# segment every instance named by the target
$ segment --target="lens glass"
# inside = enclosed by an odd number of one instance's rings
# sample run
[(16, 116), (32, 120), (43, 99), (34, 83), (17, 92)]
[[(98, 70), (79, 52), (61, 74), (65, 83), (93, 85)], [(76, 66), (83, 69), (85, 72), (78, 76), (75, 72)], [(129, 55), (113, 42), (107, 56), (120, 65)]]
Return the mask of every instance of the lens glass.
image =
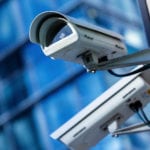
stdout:
[(72, 32), (71, 28), (67, 25), (66, 25), (62, 27), (57, 33), (54, 37), (51, 43), (52, 44), (68, 36), (72, 34)]

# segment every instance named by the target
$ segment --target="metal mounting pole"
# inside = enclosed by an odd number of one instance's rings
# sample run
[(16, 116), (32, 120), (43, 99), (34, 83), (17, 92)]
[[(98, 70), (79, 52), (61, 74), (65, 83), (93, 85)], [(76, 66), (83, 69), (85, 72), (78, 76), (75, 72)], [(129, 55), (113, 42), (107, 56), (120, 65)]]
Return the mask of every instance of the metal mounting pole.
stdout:
[(112, 133), (113, 136), (117, 136), (125, 134), (137, 133), (142, 132), (150, 131), (150, 126), (143, 123), (139, 123), (141, 124), (136, 124), (131, 126), (120, 129), (118, 129), (113, 132)]
[(84, 63), (87, 69), (91, 71), (104, 70), (119, 68), (123, 67), (127, 67), (131, 66), (138, 65), (150, 64), (150, 49), (144, 49), (146, 50), (142, 50), (135, 53), (131, 54), (116, 58), (109, 60), (104, 61), (100, 63), (96, 62), (98, 61), (93, 61), (96, 59), (92, 59), (94, 60), (90, 62), (85, 62), (84, 60)]

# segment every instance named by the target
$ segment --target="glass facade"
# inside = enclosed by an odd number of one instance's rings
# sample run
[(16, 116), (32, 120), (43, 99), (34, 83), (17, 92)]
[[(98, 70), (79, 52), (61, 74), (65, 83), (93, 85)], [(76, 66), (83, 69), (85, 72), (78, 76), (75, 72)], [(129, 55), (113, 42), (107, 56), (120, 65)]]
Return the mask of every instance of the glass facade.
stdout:
[[(53, 60), (44, 56), (39, 46), (33, 44), (29, 42), (28, 35), (30, 24), (34, 17), (41, 12), (51, 10), (60, 11), (75, 18), (84, 20), (119, 33), (125, 38), (125, 42), (128, 48), (129, 53), (132, 53), (146, 47), (147, 45), (141, 17), (136, 0), (128, 0), (124, 1), (116, 0), (69, 0), (71, 1), (63, 0), (22, 0), (1, 0), (0, 3), (0, 54), (0, 123), (0, 150), (7, 150), (67, 150), (67, 148), (62, 144), (50, 138), (49, 135), (55, 130), (97, 97), (106, 90), (119, 79), (110, 75), (107, 71), (103, 71), (93, 74), (87, 73), (85, 69), (79, 65), (61, 60)], [(117, 150), (149, 150), (149, 133), (141, 133), (143, 134), (126, 135), (116, 139), (108, 136), (98, 143), (92, 150), (108, 150), (111, 148)], [(136, 114), (126, 123), (129, 123), (137, 120)], [(125, 68), (126, 69), (119, 69), (121, 72), (129, 70)]]

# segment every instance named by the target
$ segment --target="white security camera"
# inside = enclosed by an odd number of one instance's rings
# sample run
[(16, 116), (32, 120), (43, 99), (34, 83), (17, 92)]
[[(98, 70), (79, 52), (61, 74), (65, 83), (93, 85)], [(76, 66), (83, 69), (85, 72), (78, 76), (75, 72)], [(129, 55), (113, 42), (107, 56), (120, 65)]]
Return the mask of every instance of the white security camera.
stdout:
[[(131, 107), (135, 106), (136, 110), (139, 106), (145, 107), (149, 102), (150, 96), (150, 86), (140, 74), (135, 75), (123, 78), (114, 85), (82, 110), (71, 119), (53, 133), (52, 132), (51, 136), (53, 139), (61, 141), (63, 143), (72, 150), (88, 150), (106, 136), (107, 134), (115, 132), (119, 127), (121, 125), (131, 116), (136, 112), (132, 111)], [(146, 130), (150, 130), (150, 129), (149, 125), (146, 129)], [(134, 132), (134, 127), (132, 126), (131, 128)], [(123, 128), (122, 133), (124, 132), (125, 134), (125, 128), (124, 130)], [(142, 129), (143, 127), (145, 125), (142, 125)]]
[(46, 56), (49, 56), (55, 58), (63, 59), (67, 61), (70, 61), (82, 64), (88, 68), (89, 63), (90, 64), (100, 63), (115, 58), (117, 58), (126, 54), (127, 53), (126, 48), (123, 42), (122, 37), (118, 34), (102, 28), (83, 22), (82, 23), (70, 17), (69, 17), (57, 12), (46, 12), (39, 14), (33, 21), (30, 28), (30, 40), (34, 43), (40, 44), (43, 51)]

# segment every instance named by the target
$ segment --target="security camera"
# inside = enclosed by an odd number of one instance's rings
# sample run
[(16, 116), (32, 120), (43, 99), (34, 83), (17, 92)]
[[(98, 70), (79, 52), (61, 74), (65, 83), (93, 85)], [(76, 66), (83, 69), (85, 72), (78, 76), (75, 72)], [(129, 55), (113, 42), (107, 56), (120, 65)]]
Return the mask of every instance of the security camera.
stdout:
[(111, 59), (126, 55), (127, 51), (123, 41), (123, 38), (118, 34), (102, 28), (83, 22), (80, 21), (62, 14), (57, 12), (53, 12), (49, 11), (51, 12), (45, 12), (38, 15), (33, 21), (30, 28), (30, 40), (34, 43), (36, 43), (40, 45), (45, 55), (54, 58), (59, 59), (63, 59), (67, 61), (70, 61), (81, 64), (87, 67), (87, 69), (89, 64), (98, 63), (104, 62)]
[[(102, 28), (80, 21), (57, 12), (45, 12), (38, 15), (33, 21), (30, 28), (30, 40), (34, 43), (36, 43), (40, 45), (45, 55), (53, 58), (66, 60), (81, 64), (91, 71), (96, 71), (94, 70), (101, 69), (112, 68), (116, 66), (127, 66), (139, 64), (149, 63), (149, 49), (142, 52), (139, 52), (134, 55), (126, 56), (127, 51), (123, 41), (123, 38), (118, 34)], [(149, 81), (149, 72), (148, 76), (138, 73), (128, 77), (123, 78), (81, 111), (70, 120), (57, 130), (51, 134), (51, 137), (60, 141), (68, 147), (73, 150), (87, 150), (94, 145), (103, 138), (110, 132), (116, 134), (118, 127), (124, 123), (128, 118), (134, 114), (131, 108), (136, 107), (146, 106), (149, 101), (150, 97), (150, 87), (147, 81)], [(146, 121), (145, 114), (144, 116)]]
[(134, 114), (134, 111), (132, 111), (131, 107), (135, 106), (136, 110), (138, 106), (142, 106), (144, 107), (149, 103), (150, 95), (150, 87), (143, 77), (146, 75), (142, 76), (140, 74), (136, 74), (122, 79), (105, 92), (82, 110), (71, 119), (63, 125), (53, 133), (52, 132), (51, 136), (53, 139), (61, 141), (63, 143), (72, 150), (87, 150), (89, 149), (96, 144), (107, 135), (110, 133), (112, 133), (118, 129), (128, 118)]

